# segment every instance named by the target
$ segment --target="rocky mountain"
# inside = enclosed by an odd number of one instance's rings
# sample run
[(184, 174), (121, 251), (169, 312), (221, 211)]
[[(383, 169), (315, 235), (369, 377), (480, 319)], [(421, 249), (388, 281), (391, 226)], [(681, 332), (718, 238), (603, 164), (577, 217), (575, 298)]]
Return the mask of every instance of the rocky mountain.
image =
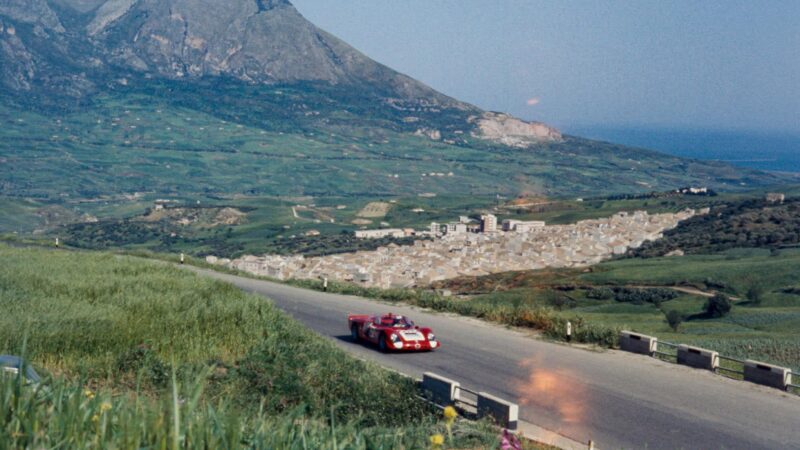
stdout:
[[(0, 60), (2, 64), (0, 83), (12, 93), (67, 97), (81, 101), (116, 84), (126, 84), (135, 79), (180, 80), (187, 83), (206, 79), (223, 77), (254, 85), (318, 83), (350, 89), (367, 90), (375, 94), (372, 100), (395, 111), (398, 120), (417, 120), (416, 112), (439, 112), (444, 109), (456, 111), (465, 118), (483, 113), (477, 108), (444, 95), (417, 81), (376, 62), (339, 39), (310, 23), (286, 0), (51, 0), (0, 0)], [(557, 140), (558, 132), (535, 132), (528, 135), (530, 141)]]

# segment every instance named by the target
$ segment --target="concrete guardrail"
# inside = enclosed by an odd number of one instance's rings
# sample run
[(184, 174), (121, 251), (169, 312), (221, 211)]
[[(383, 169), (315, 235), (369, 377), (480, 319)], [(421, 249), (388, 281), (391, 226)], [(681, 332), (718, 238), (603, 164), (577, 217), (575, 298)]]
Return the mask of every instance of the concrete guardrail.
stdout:
[(788, 390), (789, 386), (792, 382), (791, 369), (751, 360), (746, 360), (744, 364), (744, 379), (751, 382), (773, 387), (784, 390)]
[(677, 360), (678, 364), (686, 365), (691, 367), (715, 371), (719, 366), (719, 356), (718, 352), (697, 347), (694, 347), (683, 344), (678, 346), (677, 355)]
[(621, 331), (619, 340), (620, 345), (620, 349), (625, 351), (653, 356), (657, 349), (657, 339), (658, 338), (628, 331)]
[(435, 374), (430, 372), (423, 373), (422, 390), (428, 394), (431, 401), (439, 405), (445, 406), (454, 404), (459, 398), (460, 383), (455, 381)]
[(489, 417), (499, 425), (509, 430), (513, 431), (517, 429), (518, 423), (518, 416), (519, 412), (518, 405), (496, 397), (484, 392), (479, 392), (477, 410), (478, 418), (482, 418)]

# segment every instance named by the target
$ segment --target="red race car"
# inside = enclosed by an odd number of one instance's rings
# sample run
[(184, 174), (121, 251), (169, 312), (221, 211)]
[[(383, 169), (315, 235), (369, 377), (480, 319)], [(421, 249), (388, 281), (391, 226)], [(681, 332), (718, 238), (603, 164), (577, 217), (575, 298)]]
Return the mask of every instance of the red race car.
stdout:
[(382, 316), (378, 315), (374, 316), (353, 314), (348, 315), (348, 325), (354, 342), (366, 341), (377, 345), (381, 351), (400, 350), (424, 350), (429, 351), (438, 348), (440, 344), (430, 328), (422, 328), (416, 325), (405, 316), (389, 313)]

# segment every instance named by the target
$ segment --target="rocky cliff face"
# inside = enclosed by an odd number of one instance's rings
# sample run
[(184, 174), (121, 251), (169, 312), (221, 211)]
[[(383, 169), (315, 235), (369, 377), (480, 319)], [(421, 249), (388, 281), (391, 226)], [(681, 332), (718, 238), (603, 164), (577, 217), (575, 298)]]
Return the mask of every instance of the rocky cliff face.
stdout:
[(471, 117), (470, 121), (477, 125), (476, 136), (496, 141), (512, 147), (525, 148), (541, 142), (557, 142), (563, 140), (560, 132), (554, 128), (539, 122), (526, 122), (507, 114), (491, 112), (487, 112), (479, 117)]

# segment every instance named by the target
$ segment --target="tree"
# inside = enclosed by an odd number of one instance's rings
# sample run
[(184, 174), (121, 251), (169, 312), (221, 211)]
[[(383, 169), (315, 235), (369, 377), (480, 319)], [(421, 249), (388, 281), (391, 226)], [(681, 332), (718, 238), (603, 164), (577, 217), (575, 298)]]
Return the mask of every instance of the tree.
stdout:
[(762, 303), (764, 292), (764, 288), (757, 284), (751, 285), (746, 294), (746, 298), (750, 301), (751, 304), (758, 305)]
[(676, 333), (684, 319), (684, 316), (676, 310), (671, 310), (666, 313), (666, 320), (668, 324)]
[(718, 318), (726, 316), (730, 311), (732, 307), (730, 299), (725, 294), (718, 293), (708, 299), (704, 307), (706, 314), (713, 318)]

